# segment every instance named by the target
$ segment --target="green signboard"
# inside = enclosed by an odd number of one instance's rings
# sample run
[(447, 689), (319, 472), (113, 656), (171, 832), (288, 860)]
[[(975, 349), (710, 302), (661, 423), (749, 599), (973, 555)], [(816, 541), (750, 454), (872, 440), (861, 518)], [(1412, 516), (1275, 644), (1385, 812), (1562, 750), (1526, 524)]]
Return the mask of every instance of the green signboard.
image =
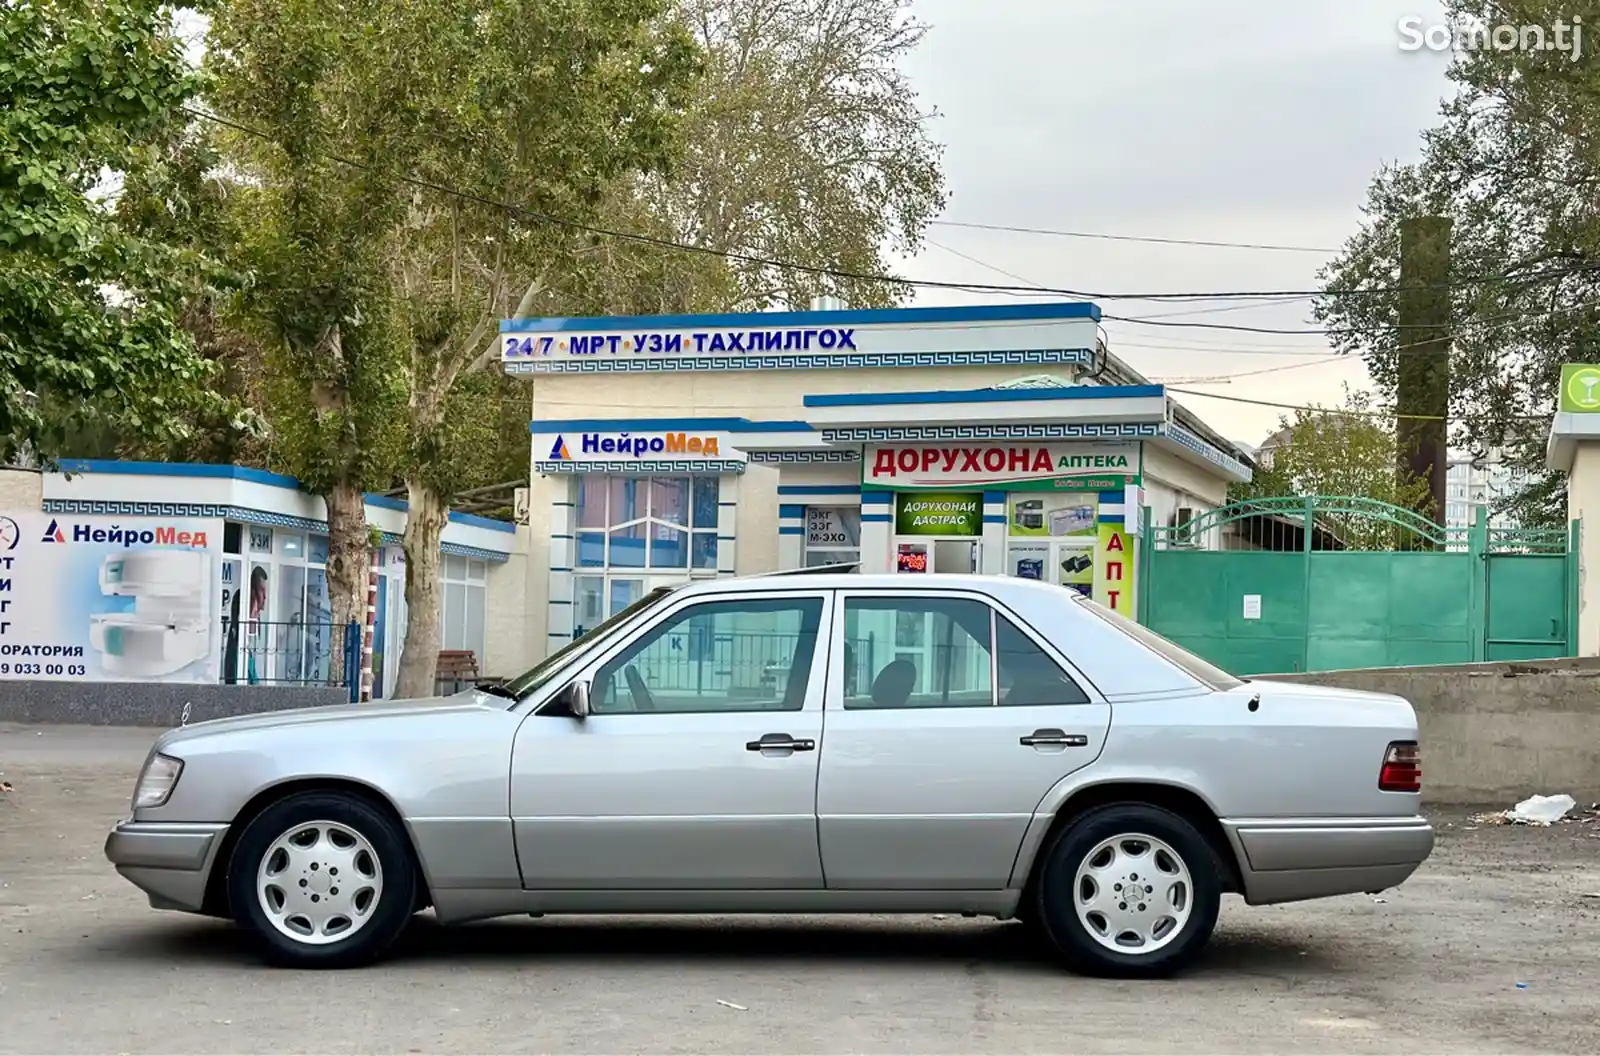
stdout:
[(983, 492), (917, 492), (897, 494), (895, 500), (895, 534), (903, 536), (942, 536), (981, 537), (983, 518)]
[(1600, 366), (1589, 364), (1565, 364), (1562, 368), (1558, 409), (1562, 412), (1577, 413), (1600, 413)]

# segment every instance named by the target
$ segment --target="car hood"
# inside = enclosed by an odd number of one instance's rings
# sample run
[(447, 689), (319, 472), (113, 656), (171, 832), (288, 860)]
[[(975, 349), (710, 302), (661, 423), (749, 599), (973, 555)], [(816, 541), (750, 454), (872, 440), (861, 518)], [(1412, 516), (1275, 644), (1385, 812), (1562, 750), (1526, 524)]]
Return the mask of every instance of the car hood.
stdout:
[(453, 696), (282, 710), (235, 717), (210, 720), (170, 730), (160, 738), (158, 748), (221, 733), (277, 729), (325, 723), (367, 723), (439, 713), (509, 710), (516, 702), (505, 698), (471, 691)]

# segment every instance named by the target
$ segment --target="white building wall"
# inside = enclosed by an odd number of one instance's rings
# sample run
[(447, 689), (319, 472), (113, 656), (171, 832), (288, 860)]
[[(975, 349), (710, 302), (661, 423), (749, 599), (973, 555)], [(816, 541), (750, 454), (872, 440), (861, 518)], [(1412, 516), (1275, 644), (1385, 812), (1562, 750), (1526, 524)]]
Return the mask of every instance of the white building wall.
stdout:
[[(1196, 515), (1226, 506), (1227, 481), (1151, 444), (1144, 444), (1143, 449), (1143, 468), (1146, 502), (1150, 509), (1152, 522), (1157, 527), (1171, 526), (1177, 510), (1185, 507), (1193, 509)], [(1195, 542), (1204, 548), (1218, 549), (1222, 547), (1221, 529), (1215, 529)]]
[(806, 419), (802, 396), (840, 393), (922, 391), (983, 388), (1026, 375), (1028, 368), (1015, 366), (881, 369), (733, 372), (688, 372), (540, 375), (533, 384), (533, 420), (610, 419), (681, 417), (744, 417), (753, 421)]
[(0, 511), (36, 512), (41, 508), (43, 492), (43, 476), (39, 471), (27, 470), (0, 469)]

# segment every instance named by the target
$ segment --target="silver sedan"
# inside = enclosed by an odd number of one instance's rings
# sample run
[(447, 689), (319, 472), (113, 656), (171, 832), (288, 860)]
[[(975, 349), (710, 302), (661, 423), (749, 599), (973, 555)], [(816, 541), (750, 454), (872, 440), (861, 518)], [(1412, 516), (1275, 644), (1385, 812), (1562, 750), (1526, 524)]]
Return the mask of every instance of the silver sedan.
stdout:
[(829, 573), (716, 580), (653, 593), (558, 651), (523, 676), (442, 699), (302, 710), (201, 723), (161, 735), (138, 778), (130, 816), (108, 836), (107, 858), (158, 907), (234, 918), (256, 938), (271, 963), (312, 967), (350, 966), (380, 957), (416, 913), (430, 907), (445, 924), (519, 913), (958, 913), (1022, 919), (1043, 932), (1069, 965), (1088, 972), (1146, 976), (1168, 973), (1194, 958), (1210, 938), (1224, 893), (1262, 904), (1380, 890), (1402, 883), (1432, 851), (1433, 831), (1419, 814), (1420, 760), (1414, 709), (1397, 697), (1234, 678), (1151, 632), (1062, 588), (1018, 579), (963, 576), (872, 576)]

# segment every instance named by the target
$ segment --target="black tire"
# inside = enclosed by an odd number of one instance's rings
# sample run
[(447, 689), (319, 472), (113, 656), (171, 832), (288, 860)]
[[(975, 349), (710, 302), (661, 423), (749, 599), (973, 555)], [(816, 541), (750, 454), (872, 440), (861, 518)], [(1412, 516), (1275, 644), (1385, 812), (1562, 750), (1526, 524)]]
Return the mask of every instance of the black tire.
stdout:
[[(1221, 868), (1208, 841), (1184, 817), (1151, 805), (1126, 803), (1092, 809), (1061, 828), (1045, 852), (1041, 876), (1036, 888), (1034, 918), (1070, 968), (1091, 975), (1152, 978), (1167, 976), (1188, 964), (1203, 950), (1215, 926), (1221, 898)], [(1166, 943), (1148, 952), (1112, 950), (1092, 935), (1077, 911), (1075, 886), (1079, 867), (1103, 842), (1124, 835), (1149, 837), (1164, 843), (1178, 855), (1189, 874), (1188, 914), (1173, 937), (1160, 936)]]
[[(331, 791), (292, 794), (268, 807), (250, 822), (240, 837), (229, 864), (228, 887), (236, 921), (254, 936), (267, 962), (278, 967), (311, 968), (345, 968), (371, 963), (383, 954), (408, 925), (418, 895), (417, 866), (404, 830), (389, 814), (359, 796)], [(321, 821), (330, 822), (353, 831), (369, 843), (380, 867), (381, 886), (361, 925), (346, 938), (322, 944), (305, 943), (285, 934), (270, 920), (257, 892), (257, 878), (263, 859), (276, 841), (295, 827)]]

